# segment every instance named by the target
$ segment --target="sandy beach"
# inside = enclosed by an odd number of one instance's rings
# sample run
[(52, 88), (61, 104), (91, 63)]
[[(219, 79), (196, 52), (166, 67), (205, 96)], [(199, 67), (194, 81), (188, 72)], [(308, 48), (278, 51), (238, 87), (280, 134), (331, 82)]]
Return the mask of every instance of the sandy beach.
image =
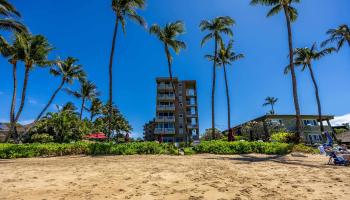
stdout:
[(175, 156), (114, 156), (92, 157), (85, 156), (46, 158), (39, 158), (8, 160), (0, 160), (0, 199), (141, 199), (164, 199), (168, 200), (188, 199), (192, 200), (209, 199), (227, 200), (238, 199), (347, 199), (350, 195), (350, 167), (339, 167), (327, 165), (327, 158), (319, 155), (307, 155), (307, 157), (281, 156), (271, 156), (250, 154), (246, 155), (225, 156), (215, 155)]

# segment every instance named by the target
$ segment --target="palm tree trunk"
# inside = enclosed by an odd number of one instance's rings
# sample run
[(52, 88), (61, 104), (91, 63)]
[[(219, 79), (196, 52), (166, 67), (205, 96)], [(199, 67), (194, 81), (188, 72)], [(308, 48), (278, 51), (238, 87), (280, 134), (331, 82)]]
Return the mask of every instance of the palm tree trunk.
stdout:
[(46, 106), (44, 108), (40, 113), (36, 119), (34, 123), (35, 123), (40, 120), (40, 119), (47, 110), (52, 103), (54, 99), (60, 90), (61, 90), (65, 83), (65, 79), (63, 78), (60, 85), (59, 86), (54, 92)]
[(290, 18), (287, 7), (285, 5), (284, 7), (284, 11), (286, 19), (287, 26), (288, 32), (289, 55), (290, 61), (290, 68), (292, 77), (293, 95), (294, 103), (296, 114), (296, 129), (295, 142), (298, 143), (300, 142), (300, 138), (302, 133), (301, 123), (300, 108), (299, 104), (297, 87), (297, 83), (294, 65), (293, 50), (292, 34), (291, 27), (291, 23)]
[(212, 138), (215, 139), (215, 94), (216, 76), (216, 67), (217, 53), (217, 49), (218, 39), (219, 38), (215, 37), (215, 46), (214, 55), (213, 70), (212, 87), (211, 103), (212, 117)]
[(231, 128), (230, 121), (231, 121), (230, 114), (230, 100), (228, 84), (226, 68), (226, 66), (227, 65), (223, 64), (224, 73), (225, 85), (226, 90), (227, 106), (227, 115), (228, 131), (228, 140), (229, 142), (234, 140), (232, 130), (231, 132)]
[(23, 88), (22, 90), (20, 106), (15, 118), (15, 123), (17, 123), (21, 114), (23, 110), (24, 105), (26, 97), (26, 93), (28, 82), (29, 76), (30, 66), (26, 66), (25, 69), (25, 76), (23, 84)]
[(109, 112), (108, 127), (108, 131), (111, 132), (112, 109), (113, 93), (113, 63), (115, 48), (117, 34), (118, 30), (118, 26), (119, 22), (118, 17), (116, 17), (116, 21), (114, 29), (113, 37), (112, 41), (112, 45), (111, 50), (109, 64), (109, 100), (108, 102), (110, 106), (109, 107)]
[(308, 66), (312, 80), (314, 85), (315, 91), (316, 101), (317, 99), (318, 112), (320, 124), (320, 129), (323, 134), (324, 131), (324, 127), (322, 121), (322, 112), (320, 99), (319, 95), (319, 91), (317, 83), (315, 78), (314, 75), (311, 64), (308, 65)]
[(274, 105), (272, 104), (271, 103), (272, 113), (270, 113), (274, 115), (275, 113), (274, 109)]
[(15, 61), (11, 64), (13, 64), (13, 93), (11, 102), (10, 117), (10, 131), (8, 135), (7, 135), (5, 140), (7, 143), (8, 139), (12, 136), (10, 135), (13, 134), (15, 130), (14, 131), (15, 123), (15, 118), (14, 114), (15, 110), (15, 105), (17, 93), (17, 72), (16, 74), (17, 68), (17, 62)]
[(85, 104), (85, 97), (83, 97), (82, 100), (81, 110), (80, 113), (79, 118), (80, 116), (80, 120), (82, 120), (82, 117)]

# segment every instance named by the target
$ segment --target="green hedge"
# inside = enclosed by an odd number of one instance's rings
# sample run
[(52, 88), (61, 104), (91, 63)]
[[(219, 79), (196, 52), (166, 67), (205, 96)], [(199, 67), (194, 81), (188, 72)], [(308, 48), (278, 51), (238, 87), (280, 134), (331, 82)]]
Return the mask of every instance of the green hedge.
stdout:
[[(161, 154), (174, 155), (178, 154), (178, 150), (171, 144), (159, 144), (155, 142), (139, 142), (119, 144), (107, 143), (99, 143), (77, 142), (78, 143), (64, 144), (53, 143), (41, 144), (22, 144), (18, 145), (14, 144), (0, 144), (0, 159), (18, 158), (41, 157), (53, 156), (76, 155), (82, 154), (89, 155), (124, 155), (147, 154)], [(197, 153), (228, 154), (245, 154), (249, 153), (270, 154), (279, 154), (281, 155), (286, 154), (292, 151), (296, 151), (308, 153), (316, 153), (316, 150), (310, 147), (306, 147), (303, 145), (292, 145), (284, 143), (273, 143), (257, 142), (239, 141), (233, 142), (221, 141), (203, 141), (198, 146), (191, 148), (184, 148), (185, 155), (189, 155)]]
[(250, 153), (271, 154), (286, 154), (290, 152), (292, 146), (288, 144), (284, 143), (275, 143), (255, 142), (241, 141), (235, 142), (215, 141), (211, 141), (209, 142), (202, 142), (198, 146), (194, 147), (194, 151), (198, 153), (202, 153), (223, 154), (246, 154)]

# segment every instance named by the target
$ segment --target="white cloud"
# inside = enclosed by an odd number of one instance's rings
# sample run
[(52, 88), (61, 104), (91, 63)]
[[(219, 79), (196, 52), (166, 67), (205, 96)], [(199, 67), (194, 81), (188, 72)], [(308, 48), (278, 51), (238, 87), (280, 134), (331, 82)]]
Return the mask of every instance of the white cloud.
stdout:
[(334, 118), (335, 119), (330, 121), (332, 125), (336, 126), (337, 125), (342, 125), (346, 123), (350, 123), (350, 113), (340, 116), (337, 116)]
[(26, 125), (31, 123), (34, 122), (34, 119), (31, 119), (27, 120), (23, 120), (19, 122), (21, 125)]
[(33, 99), (29, 99), (29, 104), (36, 105), (38, 102), (37, 101)]

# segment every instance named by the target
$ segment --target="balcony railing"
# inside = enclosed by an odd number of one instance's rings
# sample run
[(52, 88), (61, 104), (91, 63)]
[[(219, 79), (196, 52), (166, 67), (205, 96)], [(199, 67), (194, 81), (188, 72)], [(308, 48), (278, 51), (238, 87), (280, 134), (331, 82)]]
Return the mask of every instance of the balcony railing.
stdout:
[(189, 124), (186, 126), (190, 129), (197, 128), (199, 126), (196, 124)]
[(158, 116), (156, 119), (157, 122), (175, 122), (175, 117), (173, 116)]
[(175, 134), (175, 128), (156, 128), (155, 130), (155, 134)]
[(169, 110), (174, 111), (175, 110), (175, 106), (173, 105), (158, 105), (157, 108), (157, 110)]
[(175, 100), (175, 95), (159, 95), (158, 98), (160, 100)]
[(159, 88), (157, 89), (166, 90), (172, 90), (173, 89), (171, 85), (167, 84), (161, 84), (157, 86)]

